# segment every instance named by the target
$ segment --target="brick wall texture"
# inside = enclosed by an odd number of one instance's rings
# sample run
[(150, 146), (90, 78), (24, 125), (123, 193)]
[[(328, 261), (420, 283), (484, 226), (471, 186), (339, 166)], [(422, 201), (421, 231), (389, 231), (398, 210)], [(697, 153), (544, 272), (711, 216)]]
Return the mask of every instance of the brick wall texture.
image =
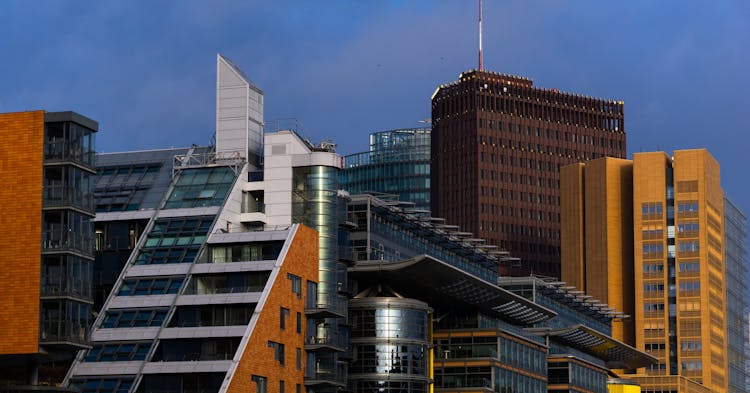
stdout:
[[(304, 312), (306, 285), (307, 280), (317, 282), (318, 272), (318, 232), (300, 224), (271, 290), (264, 304), (258, 304), (262, 309), (250, 338), (228, 388), (228, 393), (252, 392), (256, 390), (252, 375), (267, 377), (268, 393), (279, 393), (280, 380), (284, 381), (286, 393), (295, 393), (296, 383), (304, 387), (304, 374), (305, 354), (304, 350), (305, 322)], [(268, 346), (268, 341), (285, 344), (285, 361), (283, 366), (274, 357), (274, 349)], [(302, 278), (302, 299), (292, 292), (292, 282), (286, 277), (289, 272)], [(290, 310), (285, 329), (280, 329), (280, 314), (281, 306)], [(296, 315), (299, 311), (302, 315), (301, 334), (296, 331)], [(297, 367), (296, 352), (297, 348), (301, 349), (300, 368)]]
[(0, 207), (0, 274), (0, 330), (3, 338), (0, 342), (0, 355), (38, 353), (41, 234), (44, 116), (44, 111), (0, 114)]

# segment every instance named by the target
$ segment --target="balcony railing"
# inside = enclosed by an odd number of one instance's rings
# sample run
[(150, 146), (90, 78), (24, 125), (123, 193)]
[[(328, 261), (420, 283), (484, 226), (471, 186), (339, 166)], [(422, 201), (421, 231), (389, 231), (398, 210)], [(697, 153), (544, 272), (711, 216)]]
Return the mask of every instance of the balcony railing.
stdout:
[(54, 320), (50, 321), (44, 321), (42, 324), (40, 334), (40, 341), (44, 343), (59, 343), (66, 342), (83, 345), (88, 345), (89, 341), (88, 338), (89, 334), (88, 327), (69, 321), (61, 320)]
[(95, 152), (93, 151), (86, 151), (79, 145), (71, 145), (71, 142), (67, 140), (62, 139), (55, 141), (46, 141), (44, 148), (44, 157), (45, 161), (69, 161), (78, 163), (89, 167), (93, 167)]
[(45, 251), (66, 251), (70, 250), (75, 251), (79, 251), (87, 255), (93, 255), (93, 240), (91, 236), (85, 236), (81, 234), (66, 230), (51, 230), (42, 233), (42, 249)]
[(346, 380), (343, 374), (333, 370), (322, 369), (311, 366), (307, 366), (305, 372), (305, 385), (327, 385), (346, 386)]
[(45, 186), (43, 190), (43, 201), (44, 207), (53, 207), (70, 206), (82, 208), (84, 210), (93, 211), (94, 207), (92, 194), (89, 192), (83, 192), (82, 190), (67, 186)]
[(84, 280), (78, 279), (64, 279), (63, 282), (45, 283), (43, 278), (41, 288), (41, 296), (50, 297), (75, 297), (90, 300), (92, 299), (91, 283), (84, 282)]

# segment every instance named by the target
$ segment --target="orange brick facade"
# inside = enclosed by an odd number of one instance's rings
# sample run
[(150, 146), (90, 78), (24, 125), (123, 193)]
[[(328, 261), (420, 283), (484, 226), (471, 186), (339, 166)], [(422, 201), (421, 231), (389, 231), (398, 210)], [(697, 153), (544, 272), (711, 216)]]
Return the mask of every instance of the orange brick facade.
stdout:
[(0, 237), (0, 287), (2, 291), (0, 298), (0, 329), (3, 333), (3, 338), (0, 342), (0, 355), (37, 353), (39, 343), (40, 271), (43, 169), (44, 111), (0, 114), (0, 163), (0, 202), (2, 209), (0, 216), (0, 227), (4, 235)]
[[(300, 225), (291, 244), (268, 297), (262, 307), (261, 311), (250, 338), (228, 388), (228, 393), (252, 392), (256, 391), (255, 383), (252, 379), (253, 375), (267, 377), (267, 392), (272, 393), (279, 393), (279, 381), (283, 380), (285, 384), (285, 393), (294, 393), (297, 385), (304, 386), (304, 372), (305, 360), (304, 343), (306, 319), (304, 315), (305, 301), (305, 288), (307, 280), (317, 282), (318, 272), (318, 233), (313, 229)], [(274, 357), (274, 349), (267, 346), (269, 341), (285, 344), (285, 361), (283, 366)], [(303, 295), (300, 299), (292, 291), (292, 283), (287, 277), (288, 272), (301, 277)], [(280, 312), (281, 306), (290, 310), (285, 329), (280, 330)], [(296, 313), (302, 313), (301, 332), (296, 331)], [(297, 349), (300, 350), (299, 369), (297, 361)]]

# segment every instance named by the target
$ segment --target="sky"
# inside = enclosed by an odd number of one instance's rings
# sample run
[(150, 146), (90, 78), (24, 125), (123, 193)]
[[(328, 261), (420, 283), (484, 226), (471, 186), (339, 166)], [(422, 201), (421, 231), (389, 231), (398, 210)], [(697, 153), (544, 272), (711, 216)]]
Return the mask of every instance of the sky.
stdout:
[[(107, 152), (209, 144), (215, 128), (215, 54), (222, 53), (240, 67), (265, 92), (265, 118), (270, 127), (296, 124), (300, 133), (312, 141), (334, 140), (343, 154), (366, 150), (369, 132), (422, 125), (418, 121), (430, 118), (430, 97), (438, 85), (456, 80), (460, 72), (477, 67), (477, 5), (472, 0), (240, 1), (152, 1), (5, 0), (0, 3), (0, 112), (42, 109), (50, 111), (73, 110), (99, 121), (97, 151)], [(536, 86), (625, 102), (625, 124), (629, 156), (632, 152), (706, 147), (721, 164), (723, 188), (744, 212), (750, 215), (750, 184), (747, 173), (750, 48), (750, 1), (639, 0), (623, 1), (577, 0), (484, 0), (484, 69), (531, 78)]]

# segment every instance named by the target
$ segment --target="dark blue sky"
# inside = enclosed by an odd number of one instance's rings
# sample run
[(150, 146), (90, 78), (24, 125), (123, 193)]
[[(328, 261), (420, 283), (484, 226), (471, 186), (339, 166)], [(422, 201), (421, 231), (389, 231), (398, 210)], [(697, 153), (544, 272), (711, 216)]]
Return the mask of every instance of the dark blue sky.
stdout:
[[(220, 52), (234, 61), (266, 92), (266, 120), (295, 117), (303, 124), (302, 134), (313, 140), (331, 139), (339, 143), (339, 152), (348, 153), (366, 149), (368, 132), (417, 125), (418, 120), (429, 118), (429, 98), (437, 85), (455, 80), (460, 72), (476, 66), (476, 5), (474, 1), (361, 1), (42, 1), (13, 0), (0, 2), (0, 112), (34, 109), (75, 110), (99, 121), (98, 150), (106, 152), (208, 143), (214, 129), (215, 53)], [(629, 152), (706, 147), (720, 161), (724, 188), (746, 213), (750, 213), (750, 188), (747, 172), (750, 76), (750, 4), (746, 1), (570, 1), (484, 0), (485, 69), (528, 77), (537, 85), (585, 95), (624, 100)]]

